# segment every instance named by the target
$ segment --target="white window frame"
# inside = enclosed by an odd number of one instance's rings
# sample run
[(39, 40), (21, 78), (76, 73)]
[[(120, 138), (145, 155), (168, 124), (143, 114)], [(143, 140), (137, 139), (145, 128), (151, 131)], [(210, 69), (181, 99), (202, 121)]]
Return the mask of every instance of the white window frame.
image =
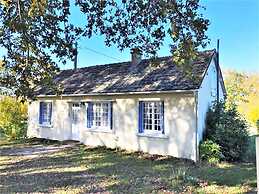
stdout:
[[(93, 121), (92, 119), (93, 125), (92, 124), (91, 128), (86, 128), (92, 131), (97, 131), (112, 132), (111, 126), (110, 125), (112, 121), (109, 119), (114, 119), (112, 118), (111, 117), (111, 105), (112, 105), (110, 101), (91, 101), (91, 102), (93, 106)], [(103, 117), (103, 111), (102, 106), (103, 108), (104, 104), (107, 104), (108, 113), (107, 116), (107, 124), (105, 127), (102, 122), (104, 122)], [(96, 125), (97, 120), (96, 119), (96, 114), (97, 104), (100, 104), (101, 106), (100, 110), (102, 111), (99, 114), (101, 124), (100, 126)], [(86, 115), (87, 113), (88, 104), (86, 107)]]
[[(46, 112), (44, 112), (44, 109), (40, 111), (42, 111), (42, 123), (41, 124), (39, 119), (39, 121), (39, 125), (43, 127), (52, 127), (52, 120), (53, 114), (52, 116), (53, 110), (53, 105), (52, 101), (42, 101), (39, 103), (47, 104)], [(51, 114), (51, 117), (49, 121), (49, 118), (49, 114)], [(52, 107), (51, 112), (50, 109), (50, 104)], [(45, 116), (47, 118), (46, 121), (44, 121), (45, 119), (44, 120)], [(39, 115), (39, 117), (40, 119), (41, 115)], [(40, 114), (40, 112), (38, 113)], [(40, 107), (40, 104), (39, 105)]]
[[(162, 101), (157, 101), (158, 100), (154, 101), (143, 101), (143, 113), (142, 117), (143, 133), (144, 135), (157, 136), (164, 136), (163, 131), (164, 130), (162, 124), (163, 120), (162, 122), (163, 117), (161, 109), (162, 109)], [(151, 129), (146, 129), (145, 126), (145, 105), (151, 103), (152, 107), (151, 117), (152, 121)], [(159, 130), (155, 130), (155, 121), (154, 123), (155, 115), (155, 103), (159, 103), (160, 125), (160, 132)]]

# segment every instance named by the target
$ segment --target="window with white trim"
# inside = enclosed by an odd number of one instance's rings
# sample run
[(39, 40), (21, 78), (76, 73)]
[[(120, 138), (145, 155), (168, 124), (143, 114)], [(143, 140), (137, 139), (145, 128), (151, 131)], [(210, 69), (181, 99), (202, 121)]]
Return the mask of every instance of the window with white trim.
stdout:
[(46, 126), (47, 126), (51, 125), (52, 113), (52, 102), (40, 102), (39, 120), (39, 124)]
[(164, 133), (164, 113), (163, 106), (164, 108), (163, 102), (159, 101), (142, 101), (144, 102), (140, 102), (140, 123), (140, 133), (148, 133), (146, 134), (152, 133), (150, 134), (159, 133)]
[(87, 105), (87, 128), (98, 129), (111, 129), (112, 127), (112, 102), (88, 102)]

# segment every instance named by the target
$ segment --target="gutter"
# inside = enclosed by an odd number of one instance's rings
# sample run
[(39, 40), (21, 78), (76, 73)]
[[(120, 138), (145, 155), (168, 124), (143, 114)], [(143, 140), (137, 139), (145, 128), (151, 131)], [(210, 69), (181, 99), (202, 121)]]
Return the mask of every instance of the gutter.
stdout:
[(98, 93), (80, 94), (72, 94), (54, 95), (39, 95), (36, 97), (75, 97), (80, 96), (78, 97), (91, 96), (99, 96), (116, 95), (124, 95), (131, 94), (129, 95), (138, 94), (160, 94), (177, 93), (192, 93), (198, 91), (198, 89), (193, 89), (189, 90), (178, 90), (160, 91), (155, 91), (137, 92), (124, 92), (106, 93)]

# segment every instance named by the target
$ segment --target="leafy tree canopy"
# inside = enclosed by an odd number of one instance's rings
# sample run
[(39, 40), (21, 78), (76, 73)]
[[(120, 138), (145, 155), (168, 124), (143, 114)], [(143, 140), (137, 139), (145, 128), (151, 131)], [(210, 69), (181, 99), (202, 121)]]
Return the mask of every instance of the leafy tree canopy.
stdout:
[[(5, 74), (1, 78), (1, 84), (13, 89), (16, 95), (28, 98), (33, 98), (33, 92), (36, 86), (40, 84), (51, 84), (51, 78), (58, 72), (58, 63), (61, 62), (65, 64), (68, 60), (73, 60), (75, 53), (74, 44), (79, 37), (90, 38), (95, 35), (103, 35), (107, 46), (116, 45), (121, 51), (127, 48), (140, 48), (145, 54), (155, 56), (157, 52), (163, 44), (166, 37), (171, 37), (171, 50), (174, 56), (175, 61), (181, 64), (189, 64), (188, 62), (194, 58), (198, 47), (205, 47), (209, 40), (205, 34), (210, 22), (199, 13), (200, 7), (199, 0), (87, 0), (76, 0), (75, 5), (71, 5), (69, 0), (0, 0), (0, 46), (6, 50), (4, 64)], [(71, 6), (78, 6), (80, 10), (85, 16), (85, 21), (82, 21), (82, 25), (78, 26), (71, 22), (70, 16)]]

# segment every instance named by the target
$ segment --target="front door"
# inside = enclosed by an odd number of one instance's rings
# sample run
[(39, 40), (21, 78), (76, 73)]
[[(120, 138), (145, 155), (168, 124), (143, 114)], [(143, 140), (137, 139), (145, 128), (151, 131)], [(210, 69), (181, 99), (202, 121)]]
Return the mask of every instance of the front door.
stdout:
[(79, 140), (80, 128), (80, 104), (78, 103), (73, 103), (72, 106), (71, 116), (72, 128), (72, 139), (75, 140)]

